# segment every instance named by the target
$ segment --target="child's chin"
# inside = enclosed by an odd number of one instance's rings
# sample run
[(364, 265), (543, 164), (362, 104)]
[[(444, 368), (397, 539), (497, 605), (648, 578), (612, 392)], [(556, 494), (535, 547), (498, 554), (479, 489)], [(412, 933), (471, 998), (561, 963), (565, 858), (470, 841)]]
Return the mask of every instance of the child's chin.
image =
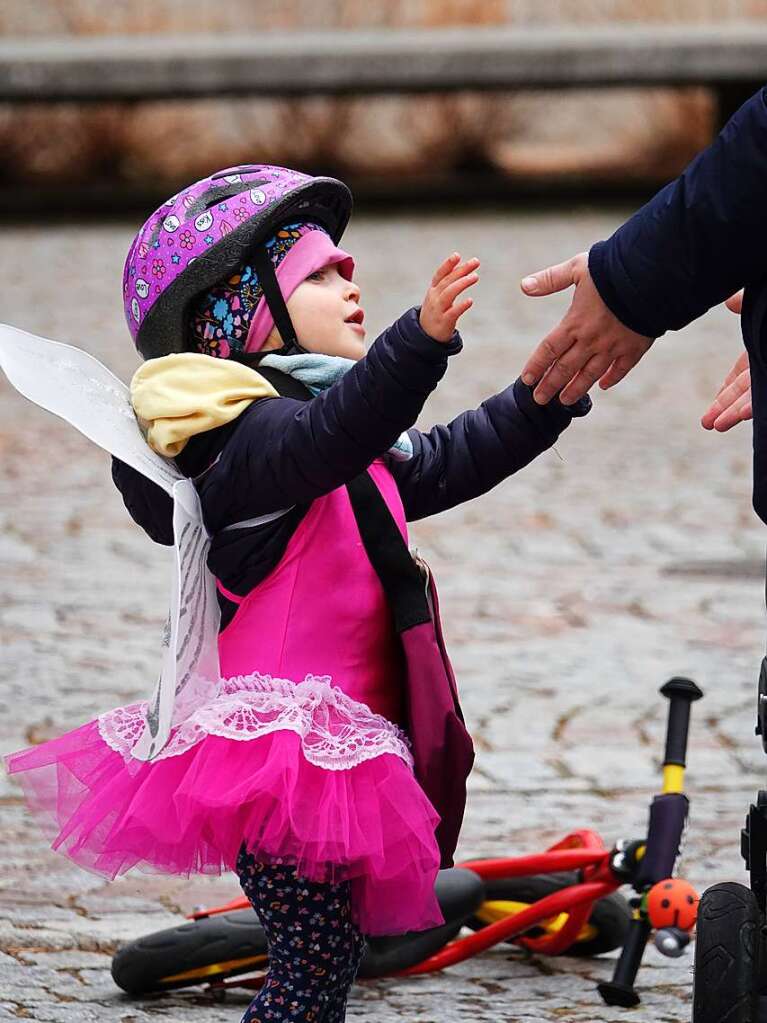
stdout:
[(356, 360), (362, 359), (366, 352), (366, 348), (364, 340), (364, 336), (355, 333), (355, 336), (344, 344), (344, 350), (343, 354), (347, 357)]

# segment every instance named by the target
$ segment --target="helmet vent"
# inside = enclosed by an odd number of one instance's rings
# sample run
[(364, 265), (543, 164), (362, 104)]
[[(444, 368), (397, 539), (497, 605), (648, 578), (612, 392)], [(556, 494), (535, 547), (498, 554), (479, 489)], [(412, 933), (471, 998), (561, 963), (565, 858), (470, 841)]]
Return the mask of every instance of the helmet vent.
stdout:
[(260, 179), (256, 181), (240, 182), (233, 183), (224, 187), (214, 187), (201, 194), (197, 199), (188, 209), (189, 216), (193, 218), (214, 206), (225, 199), (245, 192), (256, 186), (269, 183), (269, 179)]
[[(246, 173), (251, 174), (263, 169), (258, 165), (242, 165), (224, 170), (211, 175), (210, 180), (217, 180), (228, 177), (236, 173)], [(263, 179), (256, 182), (249, 182), (253, 186), (268, 183), (268, 179)]]

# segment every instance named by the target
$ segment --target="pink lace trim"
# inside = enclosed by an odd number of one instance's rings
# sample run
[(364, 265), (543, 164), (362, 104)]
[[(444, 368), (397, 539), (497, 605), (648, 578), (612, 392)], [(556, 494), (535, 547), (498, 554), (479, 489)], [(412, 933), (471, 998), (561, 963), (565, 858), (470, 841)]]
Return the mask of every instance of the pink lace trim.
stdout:
[[(249, 741), (279, 730), (289, 730), (300, 736), (302, 749), (307, 761), (326, 770), (345, 770), (386, 753), (397, 755), (412, 768), (413, 762), (406, 736), (398, 727), (360, 702), (353, 700), (332, 684), (329, 676), (308, 676), (300, 683), (264, 675), (255, 674), (221, 680), (214, 697), (201, 705), (172, 730), (168, 742), (154, 761), (182, 754), (210, 734), (241, 741)], [(112, 709), (98, 718), (99, 733), (104, 742), (127, 760), (144, 727), (147, 702)]]

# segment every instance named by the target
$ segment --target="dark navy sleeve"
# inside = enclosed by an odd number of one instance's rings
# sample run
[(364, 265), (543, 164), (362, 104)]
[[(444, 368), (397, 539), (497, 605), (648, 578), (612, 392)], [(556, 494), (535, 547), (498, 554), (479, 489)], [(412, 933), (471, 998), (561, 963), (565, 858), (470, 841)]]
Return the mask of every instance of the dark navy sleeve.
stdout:
[(532, 389), (518, 379), (513, 385), (485, 401), (478, 409), (465, 412), (448, 424), (437, 426), (426, 434), (412, 429), (409, 433), (414, 445), (414, 457), (407, 461), (390, 461), (390, 468), (398, 486), (408, 521), (432, 515), (483, 494), (507, 477), (522, 468), (554, 443), (573, 418), (585, 415), (592, 408), (588, 395), (571, 406), (564, 406), (556, 399), (542, 407), (532, 398)]
[(656, 338), (669, 329), (678, 330), (747, 284), (761, 277), (767, 263), (767, 89), (762, 89), (738, 110), (712, 144), (694, 159), (679, 177), (663, 189), (608, 239), (593, 246), (589, 255), (589, 270), (603, 301), (624, 325), (643, 335)]
[(448, 357), (462, 349), (458, 333), (446, 345), (433, 340), (420, 327), (417, 309), (411, 309), (375, 340), (367, 354), (336, 383), (307, 402), (284, 397), (257, 401), (241, 416), (219, 459), (198, 485), (208, 528), (213, 533), (232, 523), (311, 501), (350, 481), (390, 447), (401, 433), (415, 422), (427, 398), (446, 371)]
[(123, 498), (124, 503), (133, 520), (142, 527), (152, 540), (159, 544), (170, 545), (174, 544), (173, 525), (173, 502), (171, 497), (159, 486), (125, 463), (114, 457), (112, 457), (112, 478)]

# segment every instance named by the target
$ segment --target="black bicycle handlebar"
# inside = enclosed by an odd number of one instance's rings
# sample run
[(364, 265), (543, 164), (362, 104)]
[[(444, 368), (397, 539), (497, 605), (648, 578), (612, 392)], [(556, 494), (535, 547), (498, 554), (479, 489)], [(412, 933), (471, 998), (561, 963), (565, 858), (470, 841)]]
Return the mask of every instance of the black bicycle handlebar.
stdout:
[[(673, 873), (687, 817), (688, 801), (682, 790), (686, 757), (691, 704), (704, 695), (692, 680), (676, 676), (663, 685), (660, 691), (669, 701), (664, 763), (664, 792), (654, 797), (651, 804), (647, 836), (643, 855), (636, 864), (632, 884), (640, 894)], [(617, 962), (612, 980), (597, 986), (606, 1004), (630, 1007), (640, 1002), (634, 983), (652, 927), (646, 916), (638, 912), (631, 923), (626, 941)]]
[(701, 689), (690, 679), (682, 677), (673, 677), (660, 688), (660, 693), (670, 700), (664, 759), (664, 765), (677, 765), (685, 768), (691, 704), (703, 696)]

